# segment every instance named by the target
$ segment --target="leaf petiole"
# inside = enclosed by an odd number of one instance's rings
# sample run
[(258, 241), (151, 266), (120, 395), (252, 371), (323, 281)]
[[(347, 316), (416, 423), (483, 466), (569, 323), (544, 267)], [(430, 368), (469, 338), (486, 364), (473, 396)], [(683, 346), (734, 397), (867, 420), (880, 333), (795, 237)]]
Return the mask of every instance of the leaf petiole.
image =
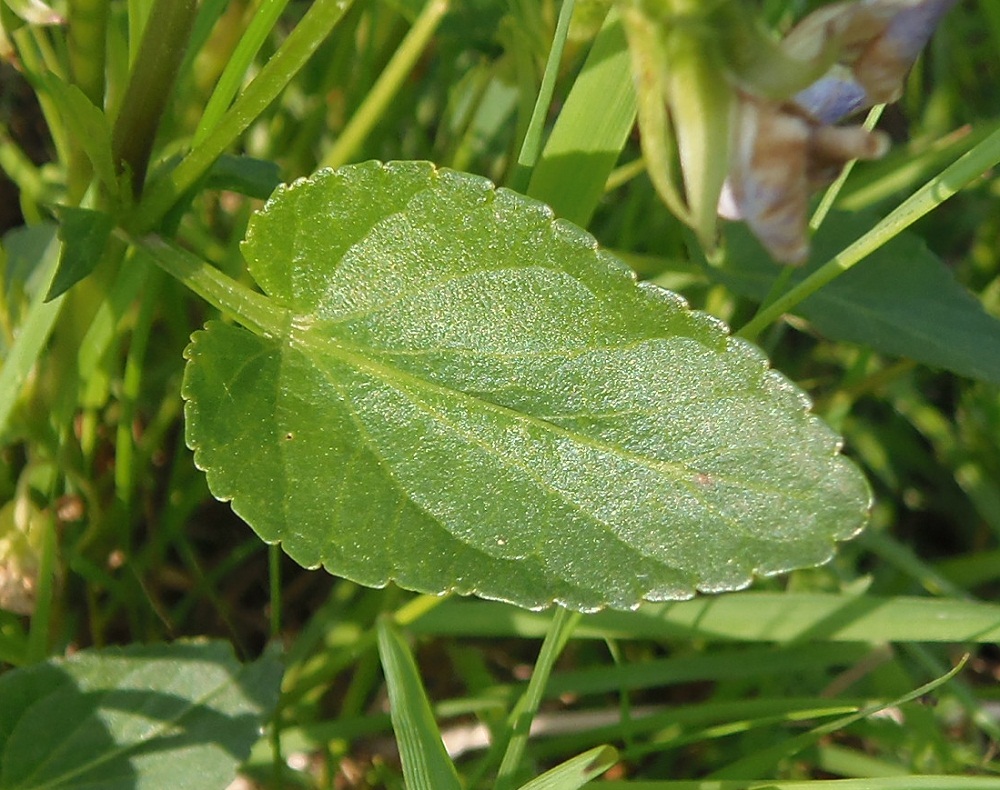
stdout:
[(134, 238), (118, 230), (119, 235), (126, 241), (148, 254), (157, 265), (222, 312), (229, 314), (245, 327), (258, 335), (273, 337), (286, 333), (290, 316), (289, 312), (264, 295), (254, 291), (229, 277), (203, 260), (155, 235)]

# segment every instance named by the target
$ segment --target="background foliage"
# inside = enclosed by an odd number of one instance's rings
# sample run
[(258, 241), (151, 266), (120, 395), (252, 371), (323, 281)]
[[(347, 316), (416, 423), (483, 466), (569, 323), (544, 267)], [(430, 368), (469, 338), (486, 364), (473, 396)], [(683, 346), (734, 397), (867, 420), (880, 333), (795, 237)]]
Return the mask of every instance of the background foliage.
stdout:
[[(987, 167), (1000, 156), (985, 145), (1000, 121), (1000, 11), (992, 0), (964, 1), (951, 12), (881, 124), (896, 141), (887, 159), (855, 168), (815, 246), (815, 269), (930, 184), (934, 209), (867, 261), (833, 283), (784, 319), (753, 332), (776, 369), (807, 391), (867, 474), (876, 496), (869, 529), (827, 565), (757, 582), (748, 592), (589, 616), (526, 612), (493, 602), (417, 597), (393, 587), (377, 591), (300, 567), (265, 546), (226, 506), (214, 501), (184, 442), (180, 391), (188, 335), (219, 313), (117, 235), (59, 269), (71, 289), (45, 302), (63, 238), (94, 230), (94, 217), (54, 206), (101, 208), (137, 237), (154, 229), (249, 284), (239, 246), (252, 213), (277, 183), (352, 161), (418, 159), (491, 178), (548, 201), (652, 281), (678, 291), (696, 308), (743, 328), (772, 290), (777, 271), (739, 228), (731, 229), (722, 266), (706, 263), (688, 231), (661, 206), (641, 168), (613, 30), (596, 40), (604, 5), (580, 0), (567, 36), (557, 33), (559, 5), (545, 1), (247, 3), (69, 2), (52, 21), (36, 6), (11, 0), (0, 6), (5, 35), (0, 102), (0, 167), (4, 171), (0, 397), (1, 661), (0, 710), (27, 711), (20, 720), (0, 718), (0, 744), (51, 737), (56, 714), (100, 717), (109, 766), (127, 765), (118, 786), (133, 786), (150, 729), (137, 734), (129, 715), (160, 710), (147, 699), (104, 698), (129, 670), (124, 659), (89, 678), (90, 651), (77, 667), (38, 662), (88, 648), (209, 636), (227, 640), (248, 663), (274, 638), (286, 645), (281, 694), (240, 692), (246, 674), (277, 692), (272, 658), (241, 665), (216, 644), (128, 657), (211, 663), (233, 701), (225, 716), (247, 716), (240, 736), (248, 749), (260, 721), (271, 725), (247, 757), (243, 746), (220, 750), (260, 786), (375, 787), (428, 786), (511, 787), (562, 765), (556, 786), (573, 787), (609, 766), (607, 786), (689, 787), (856, 780), (838, 787), (997, 787), (999, 607), (993, 604), (1000, 580), (1000, 411), (996, 320), (1000, 315), (1000, 183)], [(553, 90), (533, 172), (521, 159), (535, 104), (544, 84)], [(941, 173), (969, 150), (988, 160), (953, 198)], [(779, 30), (822, 2), (765, 1), (760, 15)], [(213, 710), (193, 687), (170, 691), (196, 723)], [(80, 692), (76, 708), (46, 696), (36, 673)], [(2, 759), (0, 788), (25, 786), (23, 767)], [(545, 81), (551, 42), (564, 38), (566, 49)], [(931, 690), (965, 651), (971, 655), (960, 674)], [(434, 748), (433, 722), (443, 727), (447, 754)], [(55, 774), (70, 787), (81, 774)]]

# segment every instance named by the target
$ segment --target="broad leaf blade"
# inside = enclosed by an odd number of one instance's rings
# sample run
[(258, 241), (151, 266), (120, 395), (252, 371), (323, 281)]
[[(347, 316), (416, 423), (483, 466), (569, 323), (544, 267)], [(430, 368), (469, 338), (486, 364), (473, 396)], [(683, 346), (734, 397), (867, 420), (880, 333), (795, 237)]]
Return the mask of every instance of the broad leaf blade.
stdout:
[(251, 271), (264, 290), (294, 317), (280, 337), (262, 337), (216, 322), (193, 337), (185, 379), (187, 437), (216, 497), (226, 500), (268, 542), (280, 541), (294, 560), (375, 586), (394, 580), (404, 587), (431, 592), (453, 590), (540, 608), (555, 599), (573, 608), (631, 607), (643, 599), (666, 600), (745, 586), (751, 577), (823, 562), (864, 523), (869, 491), (858, 470), (840, 455), (838, 439), (807, 410), (808, 401), (749, 344), (728, 336), (720, 321), (688, 309), (679, 296), (637, 283), (627, 269), (575, 226), (553, 220), (549, 209), (476, 177), (435, 169), (425, 163), (365, 164), (319, 174), (278, 192), (252, 223), (244, 249)]
[(271, 656), (241, 667), (227, 644), (215, 643), (133, 647), (100, 651), (86, 651), (67, 659), (16, 670), (0, 678), (0, 789), (99, 786), (109, 788), (153, 787), (224, 788), (234, 778), (237, 767), (248, 755), (266, 717), (276, 701), (281, 674), (280, 664)]
[[(918, 236), (905, 231), (801, 303), (794, 311), (811, 322), (825, 337), (863, 344), (883, 353), (912, 359), (922, 364), (993, 383), (1000, 383), (1000, 320), (988, 314), (979, 301), (958, 282), (944, 264)], [(781, 270), (742, 226), (734, 224), (727, 229), (727, 260), (724, 266), (710, 272), (736, 292), (758, 299), (764, 299)], [(794, 273), (788, 287), (794, 286), (871, 228), (874, 222), (870, 214), (832, 213), (816, 235), (809, 264)]]

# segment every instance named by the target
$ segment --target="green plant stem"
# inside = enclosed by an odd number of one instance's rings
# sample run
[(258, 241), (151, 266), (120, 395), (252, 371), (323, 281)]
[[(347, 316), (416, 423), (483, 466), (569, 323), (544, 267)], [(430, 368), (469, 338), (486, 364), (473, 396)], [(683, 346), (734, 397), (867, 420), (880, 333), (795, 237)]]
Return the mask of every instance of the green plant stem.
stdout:
[[(810, 230), (814, 231), (819, 228), (834, 204), (856, 163), (856, 159), (846, 163), (835, 181), (828, 187), (812, 216), (809, 223)], [(878, 122), (885, 108), (885, 104), (879, 104), (870, 110), (863, 125), (866, 130), (871, 131)]]
[(44, 184), (39, 170), (19, 146), (11, 139), (6, 125), (0, 124), (0, 168), (17, 187), (22, 205), (27, 201), (34, 203), (40, 202), (43, 194)]
[(240, 39), (225, 67), (206, 106), (192, 141), (192, 148), (200, 145), (218, 124), (238, 92), (248, 68), (287, 5), (288, 0), (263, 0)]
[(133, 423), (140, 394), (144, 361), (163, 277), (160, 272), (154, 270), (146, 282), (134, 329), (131, 334), (121, 387), (121, 415), (118, 421), (116, 433), (114, 474), (116, 497), (124, 508), (123, 550), (130, 559), (132, 552), (131, 541), (132, 505), (137, 471), (135, 460), (135, 441), (133, 435)]
[(141, 47), (131, 70), (120, 110), (112, 130), (112, 150), (115, 164), (130, 174), (133, 192), (136, 196), (141, 192), (155, 137), (164, 111), (170, 98), (180, 66), (184, 57), (197, 10), (197, 0), (155, 0), (143, 34)]
[[(59, 77), (65, 77), (61, 66), (51, 53), (51, 48), (47, 46), (44, 38), (35, 27), (26, 26), (12, 32), (11, 37), (16, 46), (22, 69), (29, 76), (51, 73)], [(39, 91), (36, 95), (55, 148), (57, 159), (63, 162), (68, 161), (72, 145), (56, 105), (46, 91)]]
[(996, 131), (922, 187), (868, 232), (795, 287), (763, 309), (736, 334), (746, 339), (754, 340), (764, 328), (873, 252), (1000, 162), (1000, 131)]
[(51, 248), (40, 262), (44, 272), (42, 281), (47, 284), (38, 290), (32, 300), (12, 346), (7, 349), (0, 370), (0, 434), (4, 434), (24, 382), (45, 348), (59, 315), (65, 295), (60, 296), (49, 302), (45, 302), (45, 295), (56, 271), (57, 253)]
[(260, 335), (277, 336), (285, 332), (289, 319), (288, 312), (263, 295), (251, 290), (190, 253), (155, 236), (148, 236), (138, 240), (121, 234), (126, 241), (147, 253), (155, 263), (195, 293), (223, 312), (231, 315), (248, 329)]
[(276, 53), (203, 141), (193, 149), (176, 168), (151, 185), (127, 226), (139, 235), (153, 229), (174, 204), (204, 175), (215, 161), (266, 109), (277, 97), (325, 39), (350, 6), (353, 0), (316, 0)]
[[(56, 561), (57, 543), (55, 531), (55, 518), (51, 511), (41, 515), (44, 521), (42, 542), (37, 584), (35, 610), (32, 616), (28, 640), (27, 663), (31, 664), (43, 661), (48, 654), (49, 636), (52, 612), (54, 580)], [(54, 496), (49, 500), (55, 502)]]
[(323, 167), (338, 167), (349, 160), (382, 116), (407, 77), (411, 72), (417, 60), (425, 50), (434, 32), (449, 7), (449, 0), (429, 0), (361, 104), (322, 161)]
[(67, 46), (70, 69), (74, 82), (97, 108), (103, 108), (105, 88), (106, 46), (108, 30), (109, 0), (71, 0), (68, 6), (68, 23)]
[[(107, 31), (109, 0), (72, 0), (68, 6), (67, 52), (70, 72), (75, 83), (94, 106), (103, 109), (104, 104)], [(93, 176), (93, 168), (81, 140), (73, 138), (67, 169), (67, 202), (76, 206), (83, 200)]]
[(270, 597), (269, 606), (269, 617), (270, 639), (275, 640), (280, 638), (281, 626), (281, 558), (282, 554), (280, 546), (273, 544), (268, 546), (269, 572)]
[(441, 603), (447, 599), (443, 596), (426, 595), (422, 595), (412, 599), (398, 609), (393, 615), (393, 619), (396, 624), (401, 627), (407, 627), (428, 612), (435, 608)]
[(571, 19), (576, 0), (563, 0), (553, 40), (531, 117), (514, 167), (507, 185), (515, 191), (526, 192), (531, 178), (531, 173), (541, 154), (543, 132), (554, 92), (559, 66), (562, 60)]
[(581, 613), (557, 607), (539, 654), (536, 664), (527, 688), (512, 712), (509, 721), (511, 736), (499, 768), (495, 785), (496, 790), (508, 790), (514, 786), (515, 775), (522, 759), (530, 733), (530, 726), (543, 698), (545, 689), (556, 661), (564, 648), (581, 617)]

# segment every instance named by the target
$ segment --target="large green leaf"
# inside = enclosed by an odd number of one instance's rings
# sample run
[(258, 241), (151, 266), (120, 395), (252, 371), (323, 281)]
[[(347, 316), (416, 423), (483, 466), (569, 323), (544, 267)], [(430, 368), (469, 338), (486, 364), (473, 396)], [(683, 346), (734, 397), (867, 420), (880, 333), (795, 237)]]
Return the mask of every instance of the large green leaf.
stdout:
[(11, 790), (25, 788), (100, 788), (176, 787), (215, 790), (232, 782), (238, 765), (246, 758), (277, 698), (282, 669), (274, 657), (266, 657), (251, 665), (239, 665), (228, 644), (219, 642), (198, 644), (190, 643), (82, 652), (70, 658), (15, 670), (0, 676), (0, 789)]
[(253, 276), (287, 319), (271, 336), (214, 321), (193, 337), (185, 379), (187, 438), (215, 496), (227, 501), (268, 542), (280, 541), (294, 559), (373, 586), (392, 580), (407, 588), (432, 592), (454, 590), (539, 608), (554, 600), (575, 608), (622, 607), (745, 586), (752, 577), (823, 562), (863, 524), (870, 494), (860, 472), (838, 453), (839, 439), (809, 412), (807, 398), (774, 370), (756, 348), (729, 336), (720, 321), (690, 310), (677, 295), (643, 284), (579, 228), (553, 219), (548, 208), (478, 178), (417, 163), (369, 163), (317, 175), (280, 190), (253, 220), (243, 249)]

